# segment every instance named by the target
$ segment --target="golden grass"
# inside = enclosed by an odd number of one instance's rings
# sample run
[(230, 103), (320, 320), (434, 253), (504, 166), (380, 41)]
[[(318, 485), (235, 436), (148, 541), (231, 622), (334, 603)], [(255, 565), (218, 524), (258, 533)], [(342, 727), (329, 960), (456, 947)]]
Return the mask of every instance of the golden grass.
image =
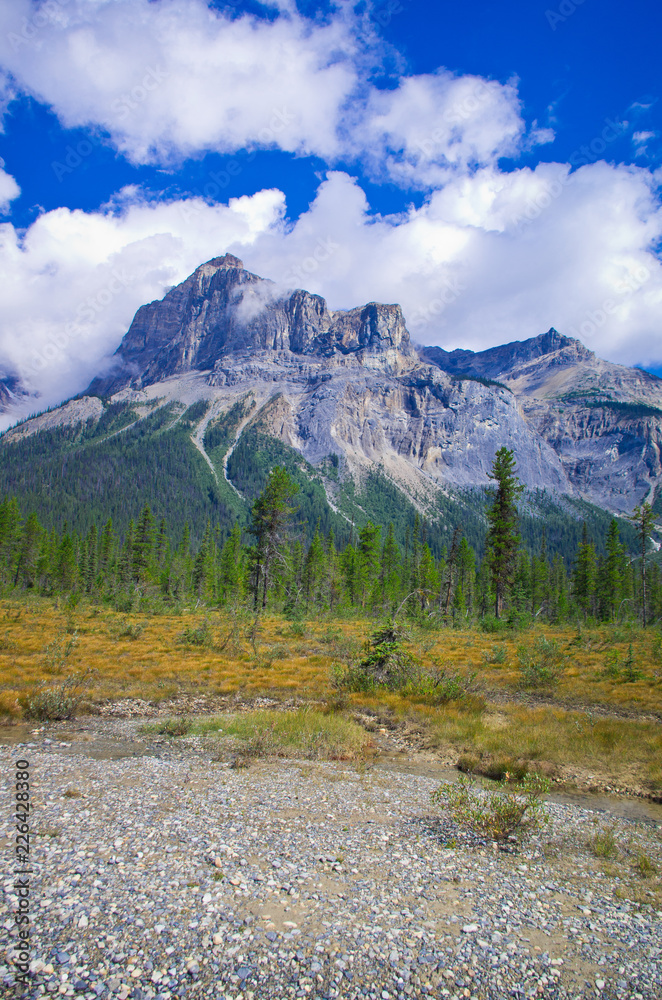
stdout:
[[(662, 788), (662, 731), (659, 723), (641, 715), (662, 715), (662, 644), (658, 630), (645, 633), (636, 627), (582, 629), (539, 626), (523, 633), (491, 635), (475, 630), (412, 631), (409, 649), (427, 666), (435, 665), (467, 677), (473, 673), (484, 697), (438, 707), (394, 694), (372, 697), (352, 693), (345, 699), (349, 709), (364, 707), (406, 718), (426, 731), (430, 744), (487, 755), (502, 754), (520, 759), (581, 766), (618, 777), (626, 772), (650, 788)], [(320, 704), (333, 701), (331, 664), (355, 656), (374, 626), (370, 621), (341, 619), (311, 622), (302, 630), (276, 615), (265, 616), (251, 642), (249, 615), (239, 628), (228, 612), (199, 610), (167, 615), (123, 614), (82, 603), (73, 610), (45, 598), (0, 602), (0, 717), (20, 719), (17, 699), (41, 682), (56, 683), (71, 673), (95, 669), (96, 677), (87, 700), (93, 704), (125, 698), (140, 698), (155, 703), (181, 696), (237, 694), (247, 699), (260, 695)], [(544, 703), (537, 707), (522, 689), (518, 647), (532, 647), (539, 634), (557, 643), (564, 665), (557, 685), (536, 693)], [(182, 634), (193, 634), (207, 620), (212, 644), (196, 645), (182, 641)], [(591, 709), (630, 713), (631, 718), (602, 718)], [(636, 679), (630, 680), (625, 668), (631, 647)], [(76, 642), (66, 655), (67, 646), (75, 635)]]

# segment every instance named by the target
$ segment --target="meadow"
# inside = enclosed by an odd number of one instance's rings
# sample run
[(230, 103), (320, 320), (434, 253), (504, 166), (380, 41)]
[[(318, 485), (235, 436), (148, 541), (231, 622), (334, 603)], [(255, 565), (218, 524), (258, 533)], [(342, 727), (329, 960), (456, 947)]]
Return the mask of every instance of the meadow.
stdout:
[[(662, 795), (662, 634), (658, 628), (641, 629), (638, 625), (533, 626), (520, 631), (484, 632), (478, 626), (459, 628), (415, 624), (408, 626), (401, 645), (413, 664), (437, 681), (431, 686), (355, 690), (341, 679), (365, 654), (367, 641), (379, 623), (364, 619), (332, 617), (305, 622), (267, 614), (256, 619), (247, 608), (216, 610), (184, 606), (175, 613), (123, 613), (83, 601), (76, 604), (33, 596), (0, 603), (0, 715), (9, 723), (33, 716), (35, 692), (56, 692), (85, 678), (78, 714), (101, 712), (111, 704), (134, 698), (150, 704), (155, 715), (187, 716), (194, 702), (209, 714), (231, 706), (247, 710), (266, 697), (277, 707), (308, 707), (334, 721), (339, 756), (357, 756), (366, 745), (338, 720), (357, 721), (367, 733), (396, 732), (407, 745), (465, 769), (496, 777), (538, 769), (560, 784)], [(327, 739), (327, 756), (335, 755)]]

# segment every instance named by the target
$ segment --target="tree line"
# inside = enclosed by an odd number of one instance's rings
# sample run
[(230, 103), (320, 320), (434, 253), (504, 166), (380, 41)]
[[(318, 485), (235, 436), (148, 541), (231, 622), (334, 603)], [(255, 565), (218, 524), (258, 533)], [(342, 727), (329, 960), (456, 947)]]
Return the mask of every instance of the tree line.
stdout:
[(437, 558), (426, 541), (426, 523), (416, 516), (402, 546), (396, 539), (393, 523), (383, 526), (370, 522), (349, 532), (349, 541), (339, 547), (332, 529), (322, 533), (318, 524), (309, 543), (295, 527), (298, 485), (283, 467), (272, 468), (265, 488), (254, 502), (247, 530), (237, 522), (229, 533), (209, 520), (200, 543), (193, 544), (189, 527), (184, 524), (178, 541), (163, 517), (157, 521), (146, 502), (121, 537), (110, 519), (81, 535), (65, 526), (61, 532), (45, 527), (34, 512), (25, 515), (14, 497), (0, 501), (0, 584), (5, 594), (14, 590), (50, 595), (82, 595), (126, 610), (151, 601), (167, 605), (192, 598), (210, 607), (245, 601), (258, 610), (270, 609), (294, 615), (309, 616), (327, 612), (371, 615), (403, 613), (420, 619), (436, 616), (458, 624), (468, 619), (543, 620), (558, 622), (579, 618), (613, 621), (640, 616), (645, 624), (662, 618), (662, 581), (659, 566), (650, 562), (648, 550), (654, 515), (647, 503), (637, 508), (632, 517), (641, 544), (638, 556), (629, 554), (620, 539), (618, 522), (612, 519), (603, 556), (599, 556), (586, 528), (569, 569), (560, 555), (548, 556), (544, 531), (538, 551), (530, 555), (521, 546), (516, 503), (521, 492), (512, 451), (504, 447), (496, 454), (491, 474), (495, 484), (487, 514), (485, 556), (480, 560), (459, 527)]

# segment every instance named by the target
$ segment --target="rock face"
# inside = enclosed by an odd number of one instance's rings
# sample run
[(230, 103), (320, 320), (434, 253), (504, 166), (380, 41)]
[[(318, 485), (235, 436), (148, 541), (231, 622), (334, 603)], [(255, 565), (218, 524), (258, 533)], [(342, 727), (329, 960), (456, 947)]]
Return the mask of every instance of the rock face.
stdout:
[(517, 396), (523, 415), (529, 425), (554, 451), (560, 460), (569, 484), (579, 494), (602, 506), (618, 511), (628, 511), (650, 493), (662, 478), (662, 380), (647, 372), (610, 363), (601, 359), (579, 342), (550, 329), (546, 334), (520, 343), (509, 344), (479, 353), (464, 351), (446, 352), (438, 348), (426, 348), (421, 355), (446, 371), (500, 381)]
[[(335, 455), (355, 478), (377, 465), (416, 502), (433, 501), (441, 488), (486, 485), (496, 450), (505, 444), (516, 453), (519, 476), (526, 485), (586, 499), (615, 511), (629, 511), (662, 483), (662, 380), (647, 373), (608, 363), (553, 329), (543, 335), (480, 352), (412, 347), (400, 306), (372, 303), (346, 311), (330, 311), (324, 299), (303, 290), (287, 292), (249, 272), (237, 258), (228, 254), (205, 263), (160, 301), (141, 306), (114, 357), (111, 370), (91, 383), (83, 400), (88, 419), (104, 412), (100, 397), (129, 402), (152, 413), (154, 405), (174, 401), (187, 405), (204, 398), (212, 404), (194, 435), (196, 448), (204, 454), (204, 426), (240, 400), (252, 401), (238, 433), (258, 419), (263, 430), (299, 451), (314, 466)], [(9, 434), (38, 433), (47, 417), (37, 417)], [(71, 405), (49, 414), (48, 421), (71, 421)]]
[(238, 258), (227, 254), (202, 265), (187, 279), (159, 301), (140, 307), (116, 354), (114, 366), (108, 376), (94, 380), (87, 391), (95, 395), (109, 395), (130, 383), (136, 386), (147, 386), (165, 377), (198, 369), (213, 368), (215, 363), (228, 355), (259, 351), (288, 351), (298, 354), (330, 357), (337, 353), (344, 355), (360, 351), (381, 352), (388, 348), (407, 353), (412, 351), (400, 306), (373, 303), (345, 312), (331, 313), (321, 297), (302, 290), (283, 295), (274, 284), (246, 271)]
[(29, 394), (23, 385), (19, 376), (11, 374), (4, 374), (0, 373), (0, 413), (10, 412), (17, 404), (26, 399)]

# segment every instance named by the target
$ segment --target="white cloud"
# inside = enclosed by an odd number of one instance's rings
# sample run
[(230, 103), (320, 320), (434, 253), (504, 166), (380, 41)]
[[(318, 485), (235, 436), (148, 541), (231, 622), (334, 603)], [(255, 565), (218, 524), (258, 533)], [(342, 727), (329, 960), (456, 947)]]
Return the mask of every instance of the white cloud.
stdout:
[(394, 80), (395, 89), (380, 91), (366, 81), (386, 57), (388, 47), (372, 35), (369, 19), (358, 17), (349, 4), (341, 4), (326, 22), (308, 20), (283, 3), (274, 19), (259, 19), (247, 14), (232, 18), (209, 8), (204, 0), (53, 0), (39, 8), (28, 0), (14, 0), (0, 9), (0, 63), (12, 76), (14, 88), (53, 108), (65, 126), (105, 130), (119, 151), (135, 164), (153, 162), (169, 165), (206, 151), (233, 152), (240, 149), (275, 148), (296, 154), (315, 154), (330, 163), (343, 159), (368, 160), (373, 174), (419, 188), (444, 183), (450, 174), (496, 162), (497, 158), (554, 138), (551, 130), (533, 127), (527, 136), (515, 82), (503, 84), (472, 75), (458, 76), (446, 71)]
[(175, 160), (207, 150), (230, 151), (257, 146), (332, 157), (338, 149), (337, 131), (341, 110), (357, 84), (358, 35), (340, 13), (325, 24), (307, 21), (295, 12), (282, 11), (274, 20), (260, 20), (247, 14), (233, 19), (211, 9), (201, 0), (67, 0), (55, 0), (38, 8), (27, 0), (15, 0), (0, 7), (0, 63), (11, 73), (17, 88), (53, 108), (65, 126), (98, 126), (109, 132), (118, 149), (134, 163)]
[(309, 210), (292, 226), (284, 222), (285, 195), (273, 190), (212, 206), (197, 198), (168, 204), (143, 202), (129, 189), (105, 210), (92, 213), (59, 209), (41, 216), (21, 238), (9, 223), (0, 228), (0, 359), (41, 393), (46, 406), (83, 389), (119, 343), (139, 305), (158, 297), (205, 260), (229, 250), (244, 259), (247, 267), (285, 287), (305, 287), (326, 297), (331, 308), (348, 308), (371, 300), (401, 303), (413, 338), (418, 342), (477, 349), (541, 334), (551, 326), (581, 339), (598, 354), (625, 363), (661, 363), (662, 267), (650, 248), (662, 237), (662, 211), (655, 195), (656, 177), (644, 169), (609, 166), (601, 161), (570, 174), (567, 164), (545, 164), (505, 174), (490, 166), (449, 183), (444, 190), (432, 194), (424, 206), (397, 217), (373, 217), (360, 185), (345, 173), (330, 173)]
[(3, 169), (4, 164), (0, 159), (0, 213), (5, 213), (11, 202), (17, 198), (20, 194), (20, 188), (14, 178)]
[[(372, 90), (353, 135), (354, 144), (360, 144), (359, 155), (369, 154), (373, 173), (421, 188), (440, 187), (458, 172), (463, 173), (496, 162), (499, 157), (515, 155), (524, 141), (525, 124), (520, 114), (520, 103), (514, 82), (504, 85), (472, 75), (457, 76), (440, 69), (437, 73), (404, 78), (396, 90)], [(553, 131), (536, 129), (527, 139), (535, 144), (552, 140)]]
[(468, 347), (476, 350), (545, 332), (550, 326), (577, 337), (603, 357), (628, 364), (662, 361), (662, 266), (651, 248), (662, 238), (662, 211), (656, 194), (658, 179), (648, 171), (598, 162), (570, 174), (568, 164), (545, 164), (505, 174), (492, 167), (461, 178), (432, 194), (424, 206), (398, 218), (374, 219), (360, 187), (344, 174), (332, 174), (320, 188), (316, 201), (289, 233), (260, 237), (245, 256), (251, 268), (284, 282), (301, 284), (327, 297), (331, 307), (348, 307), (372, 300), (401, 303), (413, 339), (446, 347)]
[[(117, 346), (139, 305), (158, 297), (205, 260), (229, 250), (244, 258), (247, 267), (285, 287), (305, 287), (326, 296), (331, 308), (347, 308), (372, 300), (402, 303), (412, 336), (419, 342), (477, 349), (542, 333), (552, 325), (609, 358), (629, 363), (661, 364), (662, 274), (654, 249), (662, 238), (661, 173), (593, 161), (571, 173), (569, 164), (549, 163), (503, 173), (498, 160), (554, 138), (551, 130), (525, 126), (516, 85), (446, 72), (400, 78), (390, 90), (377, 90), (365, 82), (376, 55), (347, 4), (325, 22), (307, 21), (285, 0), (272, 21), (243, 15), (230, 19), (199, 0), (54, 0), (39, 7), (25, 0), (0, 7), (0, 61), (12, 77), (0, 76), (0, 110), (16, 93), (27, 93), (52, 107), (65, 125), (107, 129), (116, 147), (133, 162), (170, 162), (211, 149), (223, 151), (272, 146), (297, 154), (314, 153), (330, 162), (355, 157), (372, 177), (427, 191), (423, 206), (386, 219), (373, 214), (359, 182), (338, 171), (329, 173), (310, 208), (292, 225), (284, 221), (285, 195), (272, 190), (214, 205), (194, 198), (168, 203), (143, 200), (140, 190), (128, 187), (94, 213), (61, 208), (42, 215), (21, 235), (9, 224), (0, 225), (0, 364), (21, 374), (46, 406), (82, 389)], [(16, 181), (0, 169), (0, 210), (20, 193)], [(642, 150), (653, 135), (639, 131), (632, 137)], [(247, 300), (238, 308), (251, 312), (261, 303)]]

